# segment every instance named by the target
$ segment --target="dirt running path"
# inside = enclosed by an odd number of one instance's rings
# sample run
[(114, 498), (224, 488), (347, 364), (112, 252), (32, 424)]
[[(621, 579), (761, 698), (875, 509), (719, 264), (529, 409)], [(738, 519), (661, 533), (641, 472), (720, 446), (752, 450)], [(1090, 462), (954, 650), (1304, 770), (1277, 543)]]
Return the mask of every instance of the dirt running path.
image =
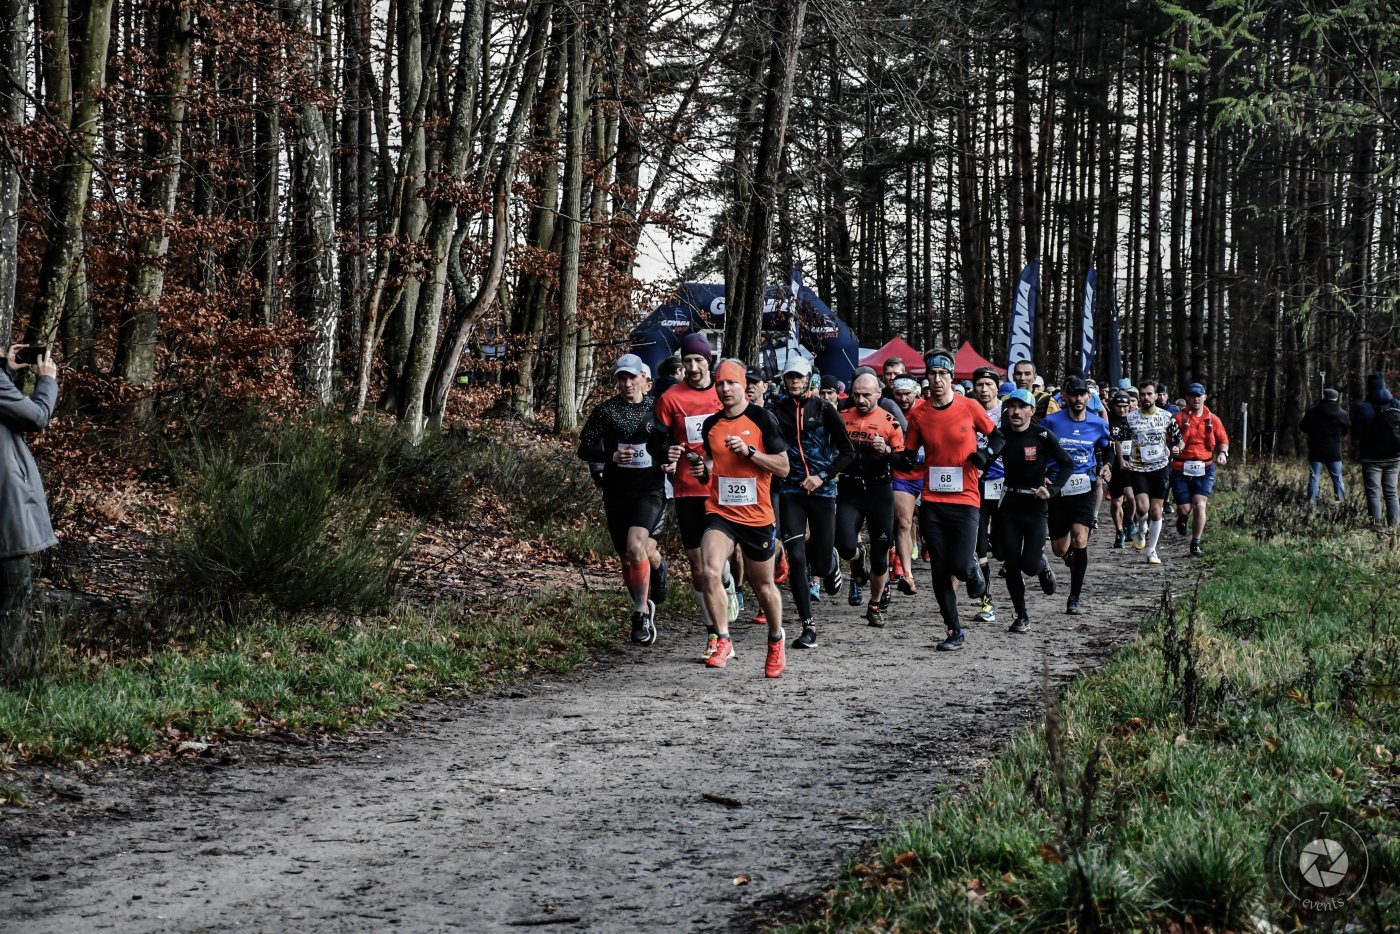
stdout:
[[(940, 785), (972, 777), (1011, 733), (1034, 722), (1043, 708), (1043, 664), (1056, 684), (1094, 665), (1150, 611), (1170, 570), (1189, 567), (1182, 543), (1170, 530), (1163, 537), (1165, 568), (1147, 568), (1137, 551), (1111, 551), (1097, 535), (1086, 591), (1089, 616), (1066, 617), (1062, 597), (1032, 596), (1033, 633), (1013, 637), (1004, 582), (993, 580), (999, 622), (972, 626), (963, 652), (933, 653), (940, 631), (922, 565), (917, 598), (896, 597), (887, 630), (869, 629), (842, 596), (819, 603), (820, 648), (789, 652), (789, 672), (774, 682), (762, 678), (763, 631), (742, 621), (735, 628), (738, 656), (723, 673), (699, 665), (702, 632), (693, 620), (663, 620), (661, 641), (651, 650), (629, 648), (585, 673), (539, 680), (510, 694), (419, 707), (386, 729), (311, 748), (265, 742), (237, 744), (225, 765), (203, 760), (89, 774), (21, 772), (34, 808), (0, 812), (0, 927), (8, 932), (139, 931), (503, 931), (538, 922), (584, 931), (750, 930), (818, 894), (838, 873), (840, 862), (934, 800)], [(705, 793), (734, 800), (737, 808), (706, 799)]]

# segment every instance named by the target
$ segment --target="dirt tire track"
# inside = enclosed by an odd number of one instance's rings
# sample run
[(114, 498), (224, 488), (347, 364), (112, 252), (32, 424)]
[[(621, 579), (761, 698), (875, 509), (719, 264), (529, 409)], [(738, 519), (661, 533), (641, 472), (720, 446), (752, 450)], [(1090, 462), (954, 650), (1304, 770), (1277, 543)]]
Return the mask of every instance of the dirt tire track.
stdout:
[[(1066, 570), (1057, 596), (1030, 595), (1033, 632), (1009, 635), (1010, 609), (1003, 581), (992, 579), (998, 622), (972, 625), (961, 653), (934, 653), (942, 631), (922, 564), (919, 596), (894, 598), (889, 629), (870, 629), (841, 594), (817, 604), (820, 647), (789, 651), (789, 671), (775, 682), (762, 678), (763, 632), (742, 619), (734, 627), (738, 656), (723, 673), (698, 663), (704, 635), (694, 619), (663, 619), (657, 646), (626, 649), (579, 674), (538, 678), (526, 687), (492, 696), (420, 706), (383, 729), (309, 747), (262, 742), (225, 745), (236, 762), (188, 761), (86, 774), (22, 768), (17, 777), (35, 807), (0, 812), (0, 896), (6, 932), (159, 931), (508, 931), (524, 922), (550, 920), (552, 929), (599, 931), (748, 930), (808, 905), (852, 854), (972, 776), (1014, 732), (1035, 722), (1043, 709), (1046, 667), (1053, 687), (1100, 662), (1151, 610), (1170, 574), (1191, 568), (1182, 538), (1163, 534), (1164, 568), (1147, 568), (1142, 553), (1107, 548), (1112, 535), (1096, 534), (1085, 593), (1086, 616), (1065, 616)], [(704, 793), (736, 799), (740, 808), (703, 800)]]

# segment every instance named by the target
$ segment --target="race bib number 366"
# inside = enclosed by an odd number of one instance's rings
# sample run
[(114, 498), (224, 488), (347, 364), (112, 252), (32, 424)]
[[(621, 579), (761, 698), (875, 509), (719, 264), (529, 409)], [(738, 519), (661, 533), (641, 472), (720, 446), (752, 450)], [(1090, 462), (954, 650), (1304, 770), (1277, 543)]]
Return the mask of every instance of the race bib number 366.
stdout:
[(929, 468), (928, 477), (928, 487), (932, 492), (957, 493), (963, 492), (963, 469), (959, 467), (945, 467), (935, 466)]
[(718, 500), (721, 505), (728, 506), (751, 506), (757, 504), (758, 481), (753, 477), (718, 477)]

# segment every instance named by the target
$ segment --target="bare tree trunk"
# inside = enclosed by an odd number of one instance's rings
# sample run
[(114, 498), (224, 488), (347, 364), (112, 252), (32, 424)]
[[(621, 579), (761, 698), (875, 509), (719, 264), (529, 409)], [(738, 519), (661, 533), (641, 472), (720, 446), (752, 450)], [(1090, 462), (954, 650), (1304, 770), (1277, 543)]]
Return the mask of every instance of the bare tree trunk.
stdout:
[(83, 38), (74, 73), (74, 108), (70, 137), (72, 150), (64, 167), (53, 205), (54, 219), (38, 281), (42, 284), (39, 301), (25, 334), (31, 343), (51, 343), (56, 337), (69, 286), (82, 250), (82, 225), (89, 197), (98, 119), (104, 84), (112, 14), (113, 0), (91, 0), (86, 12)]
[(734, 301), (727, 302), (724, 346), (728, 355), (747, 361), (756, 360), (767, 279), (775, 199), (786, 136), (788, 114), (793, 94), (798, 54), (804, 27), (807, 0), (779, 0), (771, 37), (763, 127), (756, 163), (755, 182), (748, 209), (748, 233), (745, 254), (738, 271)]
[[(29, 0), (0, 0), (0, 93), (0, 129), (0, 136), (8, 135), (9, 128), (18, 128), (26, 122), (25, 90), (29, 85)], [(0, 347), (8, 348), (14, 323), (18, 262), (19, 205), (22, 180), (21, 166), (6, 152), (0, 166)]]
[[(154, 386), (158, 315), (165, 279), (165, 261), (170, 242), (167, 223), (174, 210), (181, 171), (183, 135), (186, 108), (185, 91), (190, 75), (190, 9), (186, 0), (172, 0), (159, 11), (160, 71), (166, 98), (160, 125), (147, 131), (146, 154), (156, 167), (156, 173), (147, 183), (142, 198), (148, 230), (137, 245), (137, 258), (130, 282), (126, 317), (121, 321), (114, 371), (131, 385), (147, 390)], [(155, 396), (143, 395), (134, 412), (140, 421), (154, 414)]]
[(559, 320), (558, 341), (559, 351), (555, 424), (556, 431), (561, 433), (577, 431), (579, 414), (576, 404), (576, 377), (579, 317), (578, 298), (580, 263), (584, 136), (588, 123), (588, 100), (590, 76), (584, 51), (585, 37), (584, 26), (576, 11), (569, 11), (572, 18), (568, 35), (567, 124), (563, 194), (561, 210), (563, 239), (559, 269)]

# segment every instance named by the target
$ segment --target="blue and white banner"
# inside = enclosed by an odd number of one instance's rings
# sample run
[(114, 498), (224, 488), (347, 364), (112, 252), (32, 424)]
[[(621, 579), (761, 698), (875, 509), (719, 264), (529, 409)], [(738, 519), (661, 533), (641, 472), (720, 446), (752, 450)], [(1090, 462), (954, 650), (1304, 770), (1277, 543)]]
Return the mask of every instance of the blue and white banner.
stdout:
[(1021, 274), (1013, 302), (1008, 341), (1008, 370), (1021, 360), (1034, 360), (1035, 347), (1034, 322), (1039, 266), (1038, 261), (1026, 265)]
[(789, 312), (790, 320), (787, 346), (790, 351), (795, 351), (800, 345), (800, 322), (799, 297), (802, 285), (802, 268), (800, 263), (793, 268), (790, 284), (790, 293)]
[(1082, 330), (1079, 357), (1079, 371), (1087, 379), (1090, 375), (1095, 361), (1096, 349), (1095, 316), (1097, 292), (1097, 271), (1091, 267), (1086, 276), (1083, 294), (1081, 317)]

